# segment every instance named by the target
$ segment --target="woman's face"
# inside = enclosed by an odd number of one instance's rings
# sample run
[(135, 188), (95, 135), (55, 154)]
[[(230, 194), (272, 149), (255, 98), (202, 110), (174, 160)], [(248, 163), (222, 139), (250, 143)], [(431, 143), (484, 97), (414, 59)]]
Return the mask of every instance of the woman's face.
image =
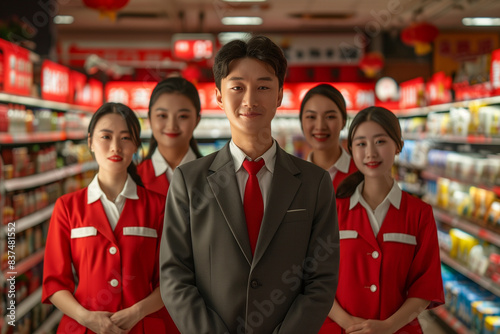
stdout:
[(133, 158), (133, 154), (139, 149), (134, 142), (125, 120), (121, 115), (111, 113), (103, 116), (97, 121), (91, 138), (88, 139), (90, 149), (94, 152), (95, 158), (99, 166), (98, 170), (115, 174), (118, 173), (127, 173), (127, 169)]
[(394, 162), (395, 155), (400, 152), (394, 141), (387, 133), (381, 125), (373, 121), (368, 121), (358, 125), (352, 136), (352, 156), (356, 166), (360, 172), (364, 174), (365, 178), (377, 178), (390, 176), (392, 166)]
[(194, 130), (199, 122), (200, 118), (197, 114), (194, 106), (190, 99), (181, 94), (175, 93), (165, 93), (160, 95), (151, 108), (150, 121), (153, 135), (157, 142), (159, 147), (167, 148), (172, 147), (184, 146), (188, 145)]
[(302, 118), (302, 127), (305, 138), (314, 151), (317, 150), (329, 150), (339, 146), (339, 139), (340, 133), (345, 124), (342, 114), (337, 104), (330, 99), (322, 95), (314, 95), (305, 103)]

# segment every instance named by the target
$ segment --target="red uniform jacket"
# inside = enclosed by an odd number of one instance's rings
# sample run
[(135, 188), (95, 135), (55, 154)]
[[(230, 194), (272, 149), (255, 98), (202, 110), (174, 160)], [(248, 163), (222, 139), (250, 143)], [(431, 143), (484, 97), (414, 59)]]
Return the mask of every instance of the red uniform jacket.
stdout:
[[(165, 197), (146, 190), (138, 185), (137, 190), (138, 200), (127, 199), (121, 215), (114, 231), (112, 230), (100, 200), (87, 205), (87, 188), (63, 196), (57, 200), (49, 227), (45, 253), (42, 302), (50, 303), (48, 298), (56, 292), (62, 290), (67, 290), (74, 294), (77, 301), (88, 310), (114, 312), (129, 307), (148, 296), (159, 284), (159, 254), (164, 212)], [(146, 317), (133, 328), (129, 333), (179, 333), (164, 307), (161, 310)], [(64, 316), (59, 324), (58, 333), (93, 333), (71, 318)], [(72, 264), (75, 270), (76, 282), (72, 271)]]
[(162, 174), (156, 177), (153, 165), (151, 159), (146, 159), (138, 165), (137, 170), (140, 177), (146, 189), (151, 190), (162, 195), (166, 196), (168, 191), (169, 186), (169, 182), (165, 173)]
[[(403, 191), (399, 210), (391, 205), (377, 236), (373, 232), (365, 208), (359, 203), (349, 211), (350, 198), (337, 199), (337, 205), (340, 236), (340, 250), (339, 281), (336, 298), (342, 308), (349, 314), (367, 319), (386, 319), (396, 312), (407, 298), (414, 297), (431, 301), (429, 309), (444, 303), (444, 299), (437, 234), (437, 230), (430, 205), (429, 205)], [(345, 333), (340, 327), (328, 317), (319, 333)], [(416, 319), (402, 328), (396, 333), (422, 333), (421, 327)]]
[(333, 180), (333, 186), (335, 190), (337, 189), (339, 185), (345, 178), (358, 170), (352, 158), (350, 158), (350, 160), (349, 169), (347, 173), (345, 173), (339, 170), (337, 171)]

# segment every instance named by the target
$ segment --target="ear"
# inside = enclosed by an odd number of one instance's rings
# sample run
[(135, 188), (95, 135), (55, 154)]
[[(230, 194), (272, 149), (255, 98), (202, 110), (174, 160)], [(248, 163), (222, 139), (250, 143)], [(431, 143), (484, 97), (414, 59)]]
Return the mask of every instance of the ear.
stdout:
[(88, 146), (90, 151), (93, 152), (92, 146), (92, 142), (90, 134), (88, 134), (88, 139), (87, 137), (88, 141)]
[(279, 90), (277, 104), (277, 108), (281, 106), (282, 101), (283, 97), (283, 88), (282, 86)]
[(224, 110), (222, 99), (222, 94), (220, 90), (216, 87), (215, 89), (216, 99), (217, 103), (220, 108)]
[(197, 115), (196, 123), (195, 128), (197, 127), (201, 119), (201, 116), (199, 115)]

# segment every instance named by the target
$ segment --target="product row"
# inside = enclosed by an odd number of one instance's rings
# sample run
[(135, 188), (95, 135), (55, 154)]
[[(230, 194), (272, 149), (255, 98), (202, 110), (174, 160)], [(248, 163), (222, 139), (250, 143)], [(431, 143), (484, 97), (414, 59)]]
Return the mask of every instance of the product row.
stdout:
[(76, 144), (71, 141), (59, 142), (53, 144), (37, 144), (12, 148), (2, 147), (1, 155), (4, 165), (4, 177), (6, 180), (14, 178), (22, 177), (45, 172), (64, 166), (92, 161), (93, 159), (87, 144)]
[(445, 306), (459, 320), (476, 334), (496, 334), (500, 329), (500, 298), (494, 295), (490, 292), (480, 287), (466, 278), (445, 266), (442, 266), (442, 275), (446, 301)]
[(52, 131), (62, 131), (85, 130), (90, 119), (87, 114), (71, 112), (57, 112), (49, 109), (41, 108), (28, 108), (24, 105), (10, 104), (0, 104), (0, 133), (2, 132), (14, 134), (27, 133), (47, 132)]

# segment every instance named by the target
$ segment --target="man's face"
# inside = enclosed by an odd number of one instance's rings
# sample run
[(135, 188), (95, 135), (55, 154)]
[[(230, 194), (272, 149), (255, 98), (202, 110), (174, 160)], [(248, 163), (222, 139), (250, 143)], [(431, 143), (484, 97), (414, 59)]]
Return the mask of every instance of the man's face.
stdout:
[(262, 61), (252, 58), (241, 58), (231, 62), (228, 75), (221, 80), (221, 89), (216, 89), (216, 95), (218, 104), (225, 112), (230, 123), (233, 138), (240, 136), (257, 136), (264, 131), (268, 133), (277, 108), (281, 105), (281, 101), (283, 96), (283, 90), (279, 86), (278, 78), (271, 67)]

